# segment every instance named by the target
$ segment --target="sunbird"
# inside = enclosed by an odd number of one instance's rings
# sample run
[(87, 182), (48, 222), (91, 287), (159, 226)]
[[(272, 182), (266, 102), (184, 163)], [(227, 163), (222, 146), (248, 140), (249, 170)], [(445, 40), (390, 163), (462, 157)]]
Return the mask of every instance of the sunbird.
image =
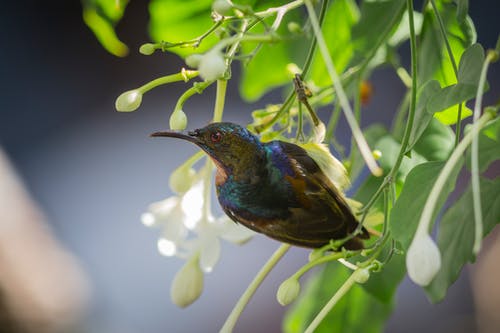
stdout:
[[(295, 144), (278, 140), (261, 142), (258, 137), (245, 128), (237, 124), (226, 122), (216, 122), (196, 130), (185, 133), (176, 131), (156, 132), (150, 136), (179, 138), (193, 143), (203, 150), (213, 161), (216, 167), (215, 183), (218, 200), (224, 212), (234, 221), (276, 240), (293, 245), (310, 248), (321, 248), (332, 241), (344, 239), (355, 232), (359, 224), (342, 194), (305, 149)], [(359, 233), (346, 241), (342, 246), (350, 250), (363, 248), (363, 239), (369, 239), (369, 234), (365, 228), (361, 228)]]

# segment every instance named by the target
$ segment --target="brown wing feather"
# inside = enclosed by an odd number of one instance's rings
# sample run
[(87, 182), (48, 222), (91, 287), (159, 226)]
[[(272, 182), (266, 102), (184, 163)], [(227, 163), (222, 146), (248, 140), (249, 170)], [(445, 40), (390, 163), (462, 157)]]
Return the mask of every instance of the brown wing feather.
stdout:
[[(352, 213), (342, 194), (338, 191), (330, 180), (321, 170), (315, 161), (309, 156), (305, 150), (296, 145), (284, 142), (280, 142), (283, 149), (291, 159), (292, 166), (295, 171), (296, 175), (287, 179), (291, 183), (297, 199), (301, 204), (299, 208), (291, 208), (292, 217), (288, 226), (289, 236), (296, 235), (297, 240), (308, 246), (328, 243), (332, 239), (341, 239), (353, 232), (358, 227), (358, 222)], [(368, 232), (363, 228), (362, 233), (349, 242), (345, 244), (345, 248), (357, 248), (362, 247), (362, 242), (357, 238), (366, 239), (370, 238)], [(293, 226), (293, 231), (289, 228)]]

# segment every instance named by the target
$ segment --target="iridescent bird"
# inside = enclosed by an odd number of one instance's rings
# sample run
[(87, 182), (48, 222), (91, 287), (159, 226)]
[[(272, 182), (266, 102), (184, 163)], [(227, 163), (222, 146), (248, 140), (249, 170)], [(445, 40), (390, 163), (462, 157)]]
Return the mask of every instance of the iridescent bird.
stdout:
[[(216, 165), (216, 189), (219, 202), (225, 213), (233, 220), (253, 230), (285, 243), (310, 248), (318, 248), (328, 244), (332, 240), (341, 240), (354, 232), (358, 226), (358, 222), (341, 193), (305, 149), (295, 144), (277, 140), (264, 143), (246, 129), (234, 123), (220, 122), (184, 134), (179, 132), (157, 132), (150, 135), (156, 137), (170, 137), (179, 138), (194, 143), (208, 154)], [(362, 239), (369, 239), (368, 233), (363, 227), (360, 233), (342, 244), (347, 249), (363, 249)]]

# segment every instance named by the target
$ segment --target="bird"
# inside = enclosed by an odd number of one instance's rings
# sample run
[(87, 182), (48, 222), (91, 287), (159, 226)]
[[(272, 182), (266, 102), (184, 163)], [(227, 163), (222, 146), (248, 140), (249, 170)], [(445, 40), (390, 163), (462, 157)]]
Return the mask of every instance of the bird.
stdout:
[[(363, 240), (370, 237), (365, 227), (358, 228), (359, 223), (350, 208), (343, 194), (304, 148), (296, 144), (279, 140), (263, 142), (254, 134), (247, 129), (237, 124), (229, 122), (213, 122), (204, 127), (187, 132), (175, 131), (152, 132), (151, 137), (166, 137), (182, 139), (198, 146), (212, 159), (216, 167), (215, 183), (218, 200), (223, 211), (234, 221), (278, 241), (301, 247), (316, 249), (331, 244), (331, 241), (347, 239), (341, 246), (347, 250), (358, 250), (364, 247)], [(353, 234), (359, 228), (359, 233)]]

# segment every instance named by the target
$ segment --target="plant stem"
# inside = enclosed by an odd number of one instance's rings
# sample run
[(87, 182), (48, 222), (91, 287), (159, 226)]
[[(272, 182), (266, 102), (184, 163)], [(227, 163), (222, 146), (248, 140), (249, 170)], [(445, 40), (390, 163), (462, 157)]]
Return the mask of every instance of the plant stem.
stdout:
[(305, 3), (309, 16), (317, 41), (318, 45), (326, 66), (329, 75), (331, 79), (348, 123), (351, 129), (353, 136), (366, 163), (371, 172), (376, 176), (380, 176), (382, 173), (382, 169), (377, 164), (373, 157), (370, 149), (365, 139), (355, 118), (347, 97), (333, 63), (317, 18), (314, 7), (311, 2), (311, 0), (305, 0)]
[(395, 163), (388, 175), (388, 177), (393, 178), (396, 174), (406, 153), (407, 148), (414, 120), (416, 104), (417, 86), (417, 60), (416, 37), (414, 24), (413, 5), (413, 0), (407, 0), (407, 7), (409, 19), (410, 37), (411, 59), (411, 90), (410, 101), (407, 124), (406, 125), (401, 144), (401, 148)]
[[(436, 5), (435, 0), (431, 0), (431, 4), (434, 12), (439, 24), (440, 30), (444, 40), (448, 55), (450, 59), (457, 81), (458, 81), (458, 67), (451, 48), (447, 35), (446, 28)], [(456, 124), (455, 143), (455, 147), (457, 146), (460, 139), (461, 124), (462, 102), (458, 106), (457, 120)]]
[(247, 304), (253, 295), (264, 279), (280, 259), (284, 256), (291, 246), (288, 244), (283, 243), (273, 254), (264, 265), (254, 278), (243, 294), (240, 298), (230, 314), (227, 319), (220, 331), (220, 333), (231, 333), (239, 317)]
[[(455, 149), (445, 164), (432, 188), (424, 207), (414, 239), (417, 237), (428, 233), (429, 228), (432, 216), (442, 190), (448, 178), (456, 165), (471, 142), (473, 136), (476, 136), (480, 129), (490, 120), (494, 118), (493, 113), (485, 113), (472, 127), (471, 131), (466, 135)], [(480, 87), (484, 86), (484, 80), (483, 83), (480, 82)]]
[(213, 120), (214, 122), (218, 122), (222, 121), (222, 117), (224, 109), (225, 101), (225, 97), (227, 89), (227, 81), (225, 80), (217, 80), (217, 85), (216, 98), (214, 110)]
[[(260, 133), (261, 132), (265, 131), (276, 123), (290, 107), (295, 97), (293, 90), (287, 97), (285, 101), (280, 109), (274, 117), (268, 122), (256, 128), (256, 131)], [(305, 61), (303, 67), (301, 75), (302, 79), (305, 79), (308, 73), (315, 53), (316, 45), (316, 38), (313, 38)], [(322, 5), (319, 18), (320, 25), (322, 25), (326, 12), (328, 0), (322, 1)]]
[[(479, 129), (475, 128), (474, 134), (472, 132), (471, 155), (471, 181), (473, 201), (473, 206), (475, 226), (475, 233), (473, 249), (473, 254), (477, 255), (480, 251), (483, 234), (483, 221), (481, 204), (480, 191), (479, 168), (479, 160), (478, 134)], [(489, 65), (493, 59), (494, 54), (489, 52), (482, 67), (479, 82), (480, 83), (477, 92), (475, 102), (473, 118), (473, 123), (475, 123), (479, 120), (482, 102), (483, 91), (484, 89), (484, 84), (480, 84), (486, 81), (486, 75)]]
[(407, 9), (409, 17), (410, 38), (411, 58), (411, 76), (412, 80), (409, 110), (408, 117), (401, 144), (400, 150), (395, 163), (382, 183), (370, 200), (362, 209), (363, 215), (360, 223), (357, 229), (361, 230), (363, 222), (366, 217), (369, 210), (376, 201), (386, 186), (392, 183), (405, 155), (413, 125), (415, 112), (417, 87), (417, 66), (416, 43), (416, 38), (414, 25), (413, 8), (413, 4), (412, 0), (407, 0)]
[(160, 85), (181, 81), (185, 81), (186, 82), (190, 79), (199, 75), (198, 71), (188, 70), (183, 69), (180, 73), (173, 74), (155, 79), (145, 84), (138, 88), (140, 92), (144, 93)]
[(322, 256), (314, 260), (309, 262), (304, 265), (292, 275), (293, 278), (298, 279), (309, 270), (318, 265), (343, 258), (347, 258), (351, 257), (360, 253), (360, 251), (347, 251), (343, 252), (337, 252)]
[(204, 81), (202, 82), (195, 82), (192, 87), (185, 91), (179, 98), (176, 104), (174, 111), (178, 110), (183, 108), (183, 106), (187, 99), (188, 99), (195, 94), (200, 94), (209, 86), (214, 82), (212, 81)]
[(313, 333), (326, 316), (338, 302), (352, 287), (355, 283), (354, 273), (352, 273), (348, 279), (344, 283), (322, 309), (316, 316), (306, 329), (304, 333)]

